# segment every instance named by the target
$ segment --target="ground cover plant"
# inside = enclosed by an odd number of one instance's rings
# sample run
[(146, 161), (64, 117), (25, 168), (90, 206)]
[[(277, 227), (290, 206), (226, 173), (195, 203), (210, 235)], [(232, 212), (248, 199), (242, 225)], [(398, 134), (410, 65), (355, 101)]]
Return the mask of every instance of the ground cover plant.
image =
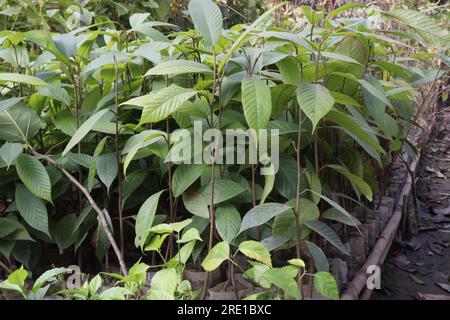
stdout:
[[(373, 10), (362, 4), (347, 4), (329, 12), (302, 6), (294, 22), (285, 23), (273, 17), (288, 4), (280, 2), (249, 23), (224, 26), (221, 8), (211, 0), (191, 0), (183, 16), (183, 28), (165, 21), (163, 1), (155, 1), (154, 7), (138, 6), (139, 12), (127, 14), (127, 21), (110, 19), (102, 6), (94, 9), (72, 3), (63, 9), (52, 3), (4, 2), (3, 29), (0, 33), (0, 260), (5, 279), (0, 285), (4, 292), (15, 292), (25, 299), (41, 299), (48, 295), (76, 299), (206, 299), (216, 273), (237, 298), (260, 299), (301, 299), (312, 294), (313, 289), (326, 298), (339, 299), (339, 292), (326, 256), (349, 253), (344, 243), (350, 232), (360, 232), (360, 223), (354, 213), (359, 208), (374, 209), (374, 195), (383, 190), (383, 176), (401, 151), (416, 152), (406, 138), (424, 107), (420, 85), (433, 84), (447, 74), (449, 33), (427, 14), (407, 9)], [(79, 288), (67, 288), (60, 280), (74, 264), (91, 277), (84, 278)], [(242, 276), (254, 288), (241, 297), (237, 283)], [(344, 18), (340, 15), (356, 9), (366, 9), (369, 16)], [(186, 272), (199, 273), (201, 286), (186, 278)], [(383, 23), (394, 22), (398, 28), (383, 32)], [(35, 12), (31, 21), (23, 19)]]

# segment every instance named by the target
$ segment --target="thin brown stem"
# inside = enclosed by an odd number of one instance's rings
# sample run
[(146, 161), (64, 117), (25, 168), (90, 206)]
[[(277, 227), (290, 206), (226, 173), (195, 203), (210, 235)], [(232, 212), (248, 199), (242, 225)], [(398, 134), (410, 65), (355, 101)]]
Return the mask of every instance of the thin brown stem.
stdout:
[(119, 104), (119, 100), (118, 87), (119, 83), (118, 74), (118, 66), (116, 60), (114, 56), (115, 68), (115, 135), (114, 139), (115, 145), (115, 153), (117, 162), (119, 167), (118, 174), (118, 204), (119, 224), (119, 228), (120, 246), (121, 254), (124, 255), (124, 247), (125, 243), (124, 232), (123, 215), (122, 194), (123, 194), (121, 161), (119, 145), (119, 133), (120, 135), (119, 120), (120, 113)]
[[(215, 177), (215, 155), (217, 151), (215, 148), (212, 155), (211, 154), (212, 159), (211, 164), (211, 191), (210, 206), (209, 219), (210, 225), (208, 245), (208, 252), (210, 252), (212, 248), (214, 243), (215, 221), (214, 199)], [(211, 98), (209, 102), (210, 108), (210, 128), (214, 127), (213, 126), (214, 118), (214, 104), (215, 94), (217, 83), (217, 70), (216, 55), (214, 47), (211, 55), (213, 55), (214, 73), (213, 85)], [(201, 300), (205, 300), (206, 298), (209, 280), (209, 272), (206, 272), (202, 290)]]
[(110, 228), (106, 219), (105, 213), (100, 208), (92, 197), (89, 192), (75, 177), (49, 156), (41, 154), (37, 152), (29, 145), (30, 152), (37, 157), (47, 162), (55, 167), (74, 185), (82, 192), (88, 201), (91, 206), (97, 214), (100, 220), (100, 222), (112, 246), (118, 260), (122, 274), (126, 276), (128, 275), (128, 273), (123, 256), (111, 232)]

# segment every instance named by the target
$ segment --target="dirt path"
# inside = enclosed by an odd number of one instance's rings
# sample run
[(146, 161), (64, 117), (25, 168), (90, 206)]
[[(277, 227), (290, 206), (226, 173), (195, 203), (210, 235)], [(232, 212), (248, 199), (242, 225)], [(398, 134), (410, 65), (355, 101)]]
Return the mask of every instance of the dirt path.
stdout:
[[(415, 236), (410, 236), (403, 242), (397, 241), (392, 247), (382, 270), (382, 290), (376, 290), (371, 299), (450, 299), (450, 171), (450, 112), (437, 117), (435, 129), (428, 144), (422, 151), (422, 155), (417, 173), (418, 178), (416, 185), (418, 198), (422, 209), (417, 211), (420, 219), (416, 228), (419, 233)], [(414, 206), (410, 204), (409, 211), (414, 212)]]

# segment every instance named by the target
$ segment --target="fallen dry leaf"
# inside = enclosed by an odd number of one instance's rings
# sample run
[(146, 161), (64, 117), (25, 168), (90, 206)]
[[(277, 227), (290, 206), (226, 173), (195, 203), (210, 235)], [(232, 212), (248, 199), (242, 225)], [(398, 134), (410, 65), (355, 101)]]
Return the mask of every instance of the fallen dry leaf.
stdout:
[(450, 293), (450, 286), (449, 284), (441, 283), (437, 283), (435, 284), (444, 290)]
[(450, 295), (445, 295), (427, 294), (423, 294), (419, 292), (417, 292), (417, 298), (421, 300), (449, 300), (450, 302)]

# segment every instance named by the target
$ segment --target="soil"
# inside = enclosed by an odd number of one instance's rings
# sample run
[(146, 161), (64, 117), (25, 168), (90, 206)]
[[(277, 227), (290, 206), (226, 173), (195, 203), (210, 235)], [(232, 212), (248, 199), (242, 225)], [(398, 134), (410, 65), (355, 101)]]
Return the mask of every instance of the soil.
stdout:
[(417, 202), (421, 205), (414, 205), (414, 196), (410, 196), (409, 215), (410, 219), (404, 239), (397, 239), (393, 245), (382, 268), (381, 289), (373, 292), (372, 299), (406, 300), (417, 299), (423, 299), (450, 300), (450, 188), (450, 111), (437, 116), (435, 129), (428, 143), (423, 149), (416, 177)]

